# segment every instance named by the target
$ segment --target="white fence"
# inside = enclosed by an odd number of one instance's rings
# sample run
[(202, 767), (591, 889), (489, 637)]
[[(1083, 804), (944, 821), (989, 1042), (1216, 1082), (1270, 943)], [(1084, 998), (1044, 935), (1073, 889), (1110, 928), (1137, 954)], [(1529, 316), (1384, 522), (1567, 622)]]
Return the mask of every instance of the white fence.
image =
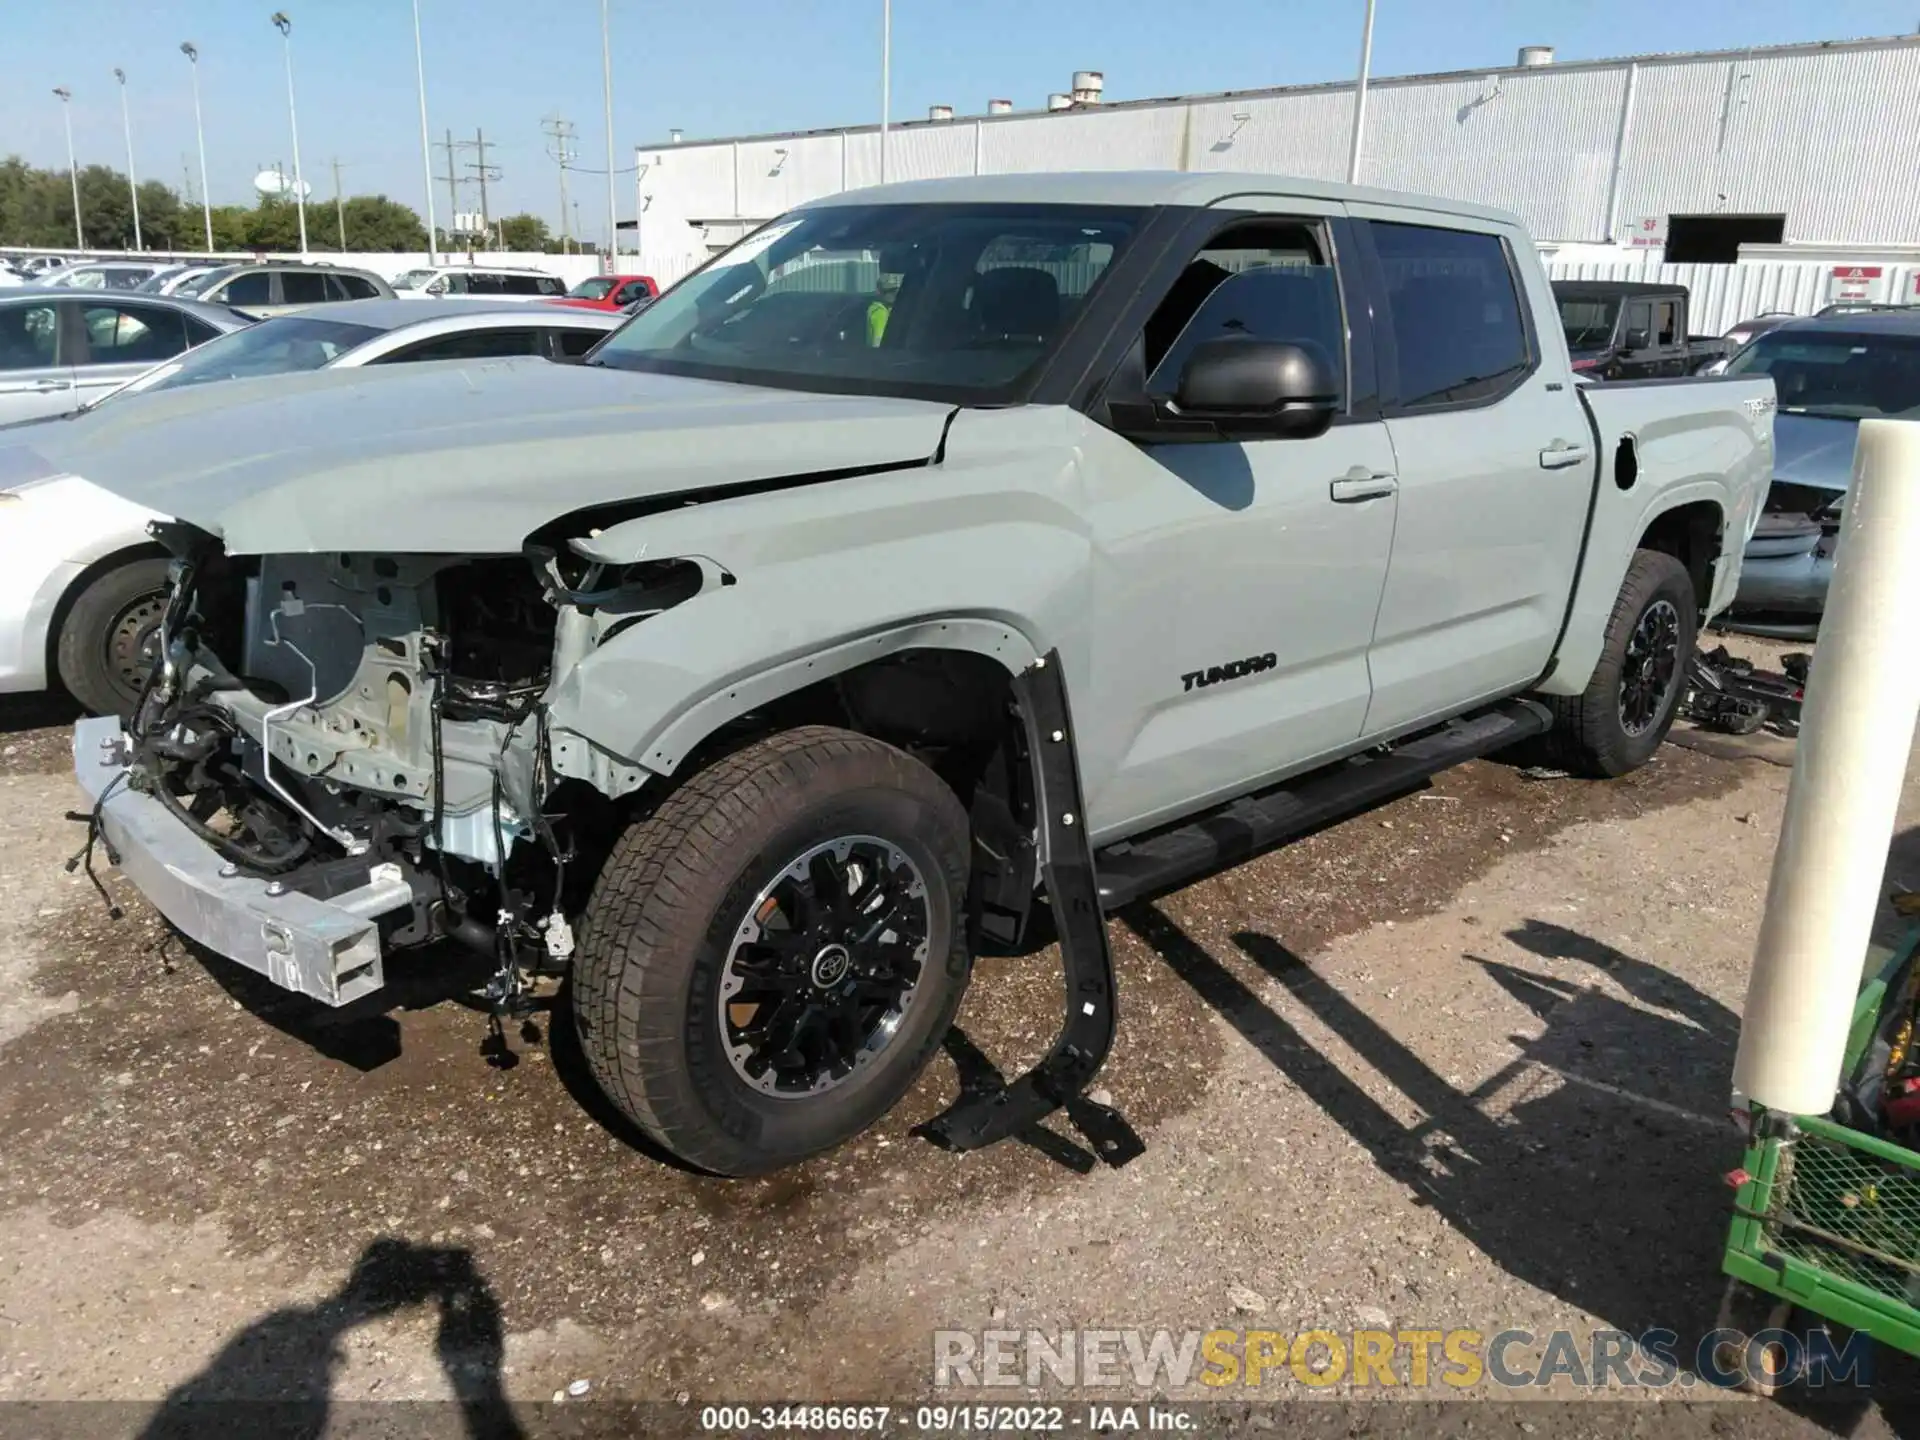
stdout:
[[(1734, 264), (1647, 264), (1643, 262), (1548, 261), (1550, 278), (1653, 282), (1686, 286), (1690, 296), (1689, 329), (1696, 334), (1719, 335), (1740, 321), (1769, 311), (1809, 315), (1842, 296), (1836, 285), (1835, 270), (1853, 268), (1826, 262), (1763, 261)], [(1916, 300), (1920, 266), (1909, 264), (1882, 264), (1869, 267), (1880, 273), (1859, 283), (1865, 298), (1889, 301)]]

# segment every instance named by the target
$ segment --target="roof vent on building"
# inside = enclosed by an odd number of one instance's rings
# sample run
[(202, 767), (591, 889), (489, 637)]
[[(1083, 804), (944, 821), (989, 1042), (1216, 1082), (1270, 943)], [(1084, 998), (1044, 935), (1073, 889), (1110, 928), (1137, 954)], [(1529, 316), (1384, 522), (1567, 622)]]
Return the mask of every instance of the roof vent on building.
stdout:
[(670, 143), (676, 145), (682, 143), (684, 135), (683, 129), (677, 128), (672, 128), (669, 133)]
[(1072, 109), (1074, 104), (1073, 97), (1069, 94), (1056, 92), (1049, 95), (1047, 101), (1047, 110), (1052, 111), (1063, 111)]
[(937, 104), (929, 107), (928, 116), (929, 121), (949, 121), (953, 119), (954, 113), (953, 107), (949, 105)]
[(1073, 73), (1071, 92), (1072, 102), (1077, 105), (1097, 105), (1101, 102), (1104, 85), (1103, 73), (1096, 71), (1079, 71)]
[(1516, 63), (1523, 68), (1532, 68), (1548, 66), (1554, 63), (1555, 51), (1553, 46), (1532, 45), (1520, 47)]
[(991, 115), (997, 115), (1011, 113), (1014, 107), (1012, 100), (996, 98), (988, 100), (987, 113)]

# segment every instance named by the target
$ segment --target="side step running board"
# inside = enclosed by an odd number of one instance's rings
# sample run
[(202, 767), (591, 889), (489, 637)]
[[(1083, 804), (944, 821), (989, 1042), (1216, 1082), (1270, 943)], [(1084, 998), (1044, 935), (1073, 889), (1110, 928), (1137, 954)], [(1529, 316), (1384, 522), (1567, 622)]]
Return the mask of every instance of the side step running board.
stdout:
[(1551, 723), (1548, 710), (1534, 701), (1514, 700), (1462, 718), (1381, 751), (1356, 756), (1332, 768), (1311, 772), (1267, 791), (1235, 800), (1186, 824), (1103, 849), (1096, 857), (1101, 908), (1107, 912), (1240, 862), (1268, 848), (1408, 790), (1439, 771), (1545, 732)]

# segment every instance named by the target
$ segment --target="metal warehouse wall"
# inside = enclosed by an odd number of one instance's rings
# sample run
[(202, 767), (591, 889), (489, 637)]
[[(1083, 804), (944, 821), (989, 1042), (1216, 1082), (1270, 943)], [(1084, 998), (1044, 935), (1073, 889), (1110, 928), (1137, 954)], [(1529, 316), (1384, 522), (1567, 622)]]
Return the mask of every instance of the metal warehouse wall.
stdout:
[[(1381, 80), (1371, 87), (1362, 181), (1491, 204), (1518, 212), (1543, 242), (1603, 242), (1620, 238), (1639, 217), (1673, 214), (1785, 213), (1787, 240), (1890, 244), (1920, 240), (1920, 131), (1912, 111), (1920, 92), (1920, 36), (1706, 55), (1674, 56)], [(1232, 170), (1344, 179), (1353, 97), (1350, 84), (904, 125), (889, 132), (889, 179), (1074, 169)], [(641, 192), (658, 211), (696, 222), (767, 219), (807, 199), (878, 182), (878, 131), (868, 128), (641, 148)]]

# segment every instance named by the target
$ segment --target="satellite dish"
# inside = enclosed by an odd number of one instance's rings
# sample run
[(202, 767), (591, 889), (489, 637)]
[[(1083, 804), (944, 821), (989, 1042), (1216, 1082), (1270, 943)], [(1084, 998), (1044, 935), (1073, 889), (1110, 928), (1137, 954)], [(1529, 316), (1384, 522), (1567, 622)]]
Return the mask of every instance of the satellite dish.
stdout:
[[(295, 193), (295, 183), (285, 172), (277, 169), (266, 169), (255, 174), (252, 183), (257, 193), (264, 197), (291, 198)], [(312, 189), (311, 184), (302, 184), (299, 188), (303, 198), (311, 197)]]

